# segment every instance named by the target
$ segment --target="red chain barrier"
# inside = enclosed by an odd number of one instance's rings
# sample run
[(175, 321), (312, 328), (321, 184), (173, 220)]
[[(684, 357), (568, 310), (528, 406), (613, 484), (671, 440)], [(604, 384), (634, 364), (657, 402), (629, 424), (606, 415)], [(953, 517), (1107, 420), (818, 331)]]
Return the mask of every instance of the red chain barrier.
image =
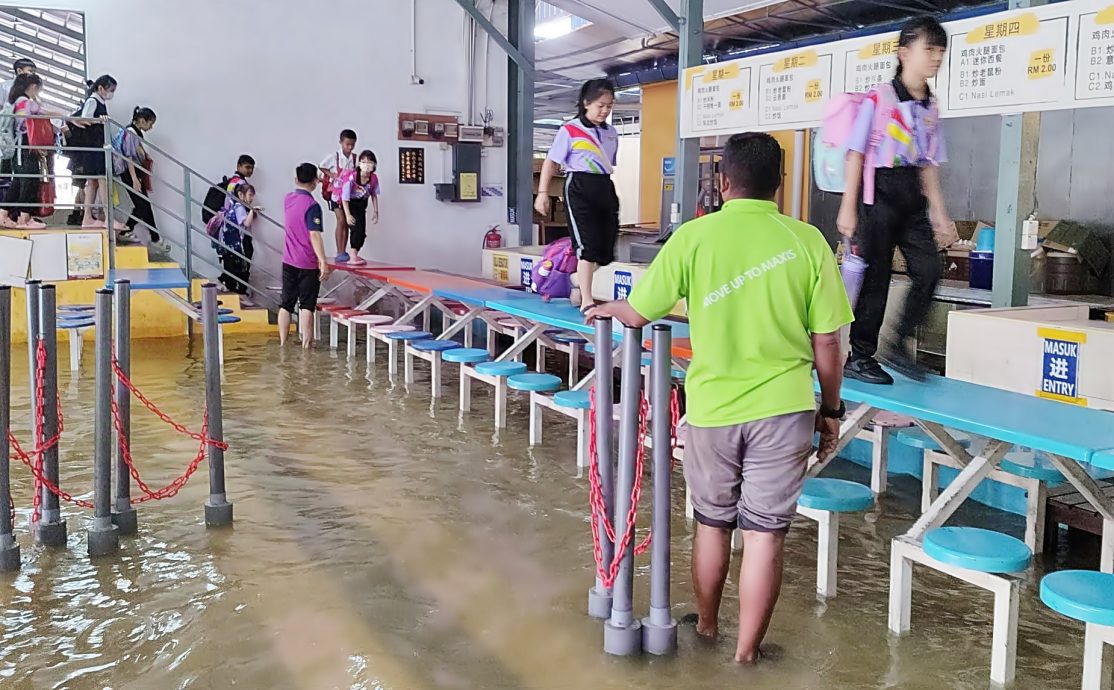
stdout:
[(182, 434), (199, 441), (199, 449), (183, 474), (159, 490), (153, 491), (142, 479), (132, 457), (130, 448), (127, 441), (122, 419), (114, 391), (112, 401), (112, 414), (120, 445), (121, 455), (132, 477), (145, 496), (131, 499), (131, 504), (136, 505), (155, 500), (163, 500), (175, 496), (186, 484), (204, 460), (209, 446), (227, 450), (228, 444), (208, 437), (208, 425), (207, 406), (203, 411), (203, 422), (201, 431), (197, 433), (189, 431), (186, 427), (174, 421), (154, 405), (131, 381), (114, 357), (113, 366), (115, 374), (120, 381), (145, 407), (163, 421)]
[[(633, 537), (644, 469), (646, 429), (649, 409), (648, 401), (643, 396), (640, 402), (638, 442), (636, 456), (635, 476), (631, 496), (631, 506), (627, 516), (625, 533), (622, 543), (617, 546), (611, 563), (605, 568), (599, 529), (602, 523), (607, 538), (614, 544), (616, 540), (615, 531), (604, 504), (598, 457), (597, 438), (595, 386), (590, 391), (589, 432), (589, 495), (594, 556), (597, 573), (603, 586), (609, 588), (613, 586), (625, 551), (629, 546)], [(673, 388), (670, 405), (672, 422), (671, 450), (676, 448), (676, 432), (680, 417), (679, 392)], [(652, 531), (635, 549), (635, 555), (643, 555), (652, 542)], [(671, 468), (676, 464), (674, 458)]]

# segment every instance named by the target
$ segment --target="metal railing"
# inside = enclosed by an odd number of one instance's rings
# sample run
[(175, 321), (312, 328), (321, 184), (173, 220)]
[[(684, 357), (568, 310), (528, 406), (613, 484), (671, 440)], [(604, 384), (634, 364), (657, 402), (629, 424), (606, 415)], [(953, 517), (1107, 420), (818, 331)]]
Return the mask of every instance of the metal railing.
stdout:
[[(250, 281), (228, 271), (212, 255), (222, 251), (246, 263), (251, 277), (262, 277), (277, 284), (281, 284), (281, 275), (263, 266), (260, 257), (269, 254), (281, 258), (282, 248), (264, 239), (269, 233), (282, 238), (282, 224), (257, 210), (250, 230), (229, 219), (225, 220), (251, 238), (256, 252), (252, 258), (225, 243), (221, 237), (210, 237), (199, 213), (205, 209), (204, 199), (194, 198), (194, 190), (201, 189), (206, 195), (211, 188), (220, 188), (224, 204), (235, 197), (221, 186), (144, 138), (143, 148), (152, 162), (149, 167), (126, 158), (112, 144), (115, 133), (127, 127), (107, 117), (96, 121), (70, 116), (44, 115), (15, 115), (15, 124), (31, 120), (51, 120), (55, 125), (55, 144), (48, 146), (29, 146), (22, 135), (13, 148), (12, 161), (13, 172), (4, 176), (17, 185), (21, 179), (34, 179), (57, 186), (58, 179), (94, 180), (103, 185), (104, 204), (98, 204), (96, 198), (86, 198), (83, 204), (52, 203), (53, 210), (103, 207), (109, 242), (109, 270), (115, 269), (116, 238), (115, 221), (121, 218), (122, 210), (115, 208), (113, 197), (117, 191), (121, 200), (127, 195), (132, 195), (150, 204), (152, 208), (182, 230), (180, 238), (168, 234), (165, 228), (155, 227), (133, 214), (123, 214), (138, 226), (158, 234), (172, 249), (181, 252), (183, 269), (191, 282), (186, 294), (190, 302), (194, 301), (192, 278), (211, 277), (212, 271), (243, 287), (249, 295), (277, 307), (279, 301), (266, 290), (253, 286)], [(55, 154), (67, 157), (75, 153), (98, 153), (104, 155), (104, 175), (60, 174), (47, 161)], [(58, 123), (76, 127), (103, 124), (103, 143), (98, 147), (68, 145), (59, 131)], [(43, 205), (41, 201), (10, 201), (0, 199), (3, 210), (37, 216)], [(149, 182), (146, 189), (136, 189), (126, 180), (130, 172), (126, 167), (121, 175), (114, 175), (115, 160), (121, 160), (134, 166), (137, 176), (146, 177)], [(39, 172), (16, 172), (24, 169), (23, 156), (39, 154), (44, 163)], [(156, 197), (156, 186), (172, 195), (168, 203)], [(156, 175), (154, 171), (163, 169), (168, 163), (171, 172)], [(197, 269), (211, 269), (208, 275)], [(171, 180), (180, 179), (180, 188)], [(204, 239), (199, 246), (196, 235)], [(167, 207), (178, 206), (179, 212)]]

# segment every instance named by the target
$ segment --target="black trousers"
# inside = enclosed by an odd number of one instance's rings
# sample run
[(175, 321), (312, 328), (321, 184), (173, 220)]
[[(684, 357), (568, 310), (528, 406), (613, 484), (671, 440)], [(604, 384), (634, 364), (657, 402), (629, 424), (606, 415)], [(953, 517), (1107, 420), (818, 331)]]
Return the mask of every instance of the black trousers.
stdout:
[(130, 174), (126, 174), (120, 178), (127, 186), (129, 195), (133, 205), (133, 210), (126, 224), (129, 230), (134, 231), (137, 225), (141, 225), (149, 231), (151, 242), (156, 243), (160, 241), (160, 236), (156, 229), (154, 213), (151, 203), (141, 195), (145, 194), (143, 190), (143, 177), (140, 175), (140, 185), (138, 189), (133, 185)]
[(918, 168), (877, 169), (875, 203), (862, 209), (856, 240), (868, 265), (855, 311), (855, 319), (850, 332), (852, 357), (871, 358), (875, 356), (887, 306), (895, 247), (900, 249), (906, 261), (912, 285), (903, 308), (897, 330), (898, 337), (905, 338), (913, 336), (927, 314), (942, 270)]
[[(11, 160), (11, 168), (12, 172), (23, 177), (14, 177), (6, 199), (9, 206), (8, 210), (12, 218), (16, 219), (22, 214), (39, 215), (39, 210), (36, 205), (40, 202), (40, 191), (45, 163), (44, 159), (35, 151), (24, 150), (17, 153)], [(23, 145), (27, 146), (27, 139), (25, 135), (22, 140)]]
[(220, 276), (220, 281), (228, 291), (245, 295), (248, 294), (248, 288), (246, 284), (250, 283), (251, 265), (250, 260), (254, 255), (254, 247), (252, 238), (245, 232), (242, 236), (242, 252), (248, 261), (225, 250), (220, 260), (225, 272)]

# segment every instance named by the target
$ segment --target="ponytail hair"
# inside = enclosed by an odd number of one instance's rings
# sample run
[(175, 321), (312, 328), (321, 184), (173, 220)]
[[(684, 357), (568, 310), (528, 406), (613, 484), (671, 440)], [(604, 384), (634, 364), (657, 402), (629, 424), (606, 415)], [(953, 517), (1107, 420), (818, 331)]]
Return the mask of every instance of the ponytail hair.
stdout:
[(116, 88), (118, 84), (117, 80), (109, 74), (99, 76), (96, 80), (86, 80), (86, 99), (90, 97), (100, 88), (109, 89)]
[(37, 86), (42, 87), (42, 78), (35, 74), (21, 74), (15, 78), (8, 94), (8, 103), (13, 105), (21, 98), (27, 96), (27, 91), (32, 87)]
[(255, 192), (256, 190), (252, 184), (245, 182), (241, 182), (234, 187), (233, 193), (238, 199), (242, 195)]
[(156, 113), (150, 107), (136, 107), (133, 112), (132, 121), (134, 123), (140, 121), (140, 120), (152, 123), (156, 121), (157, 117)]
[(578, 109), (577, 118), (584, 119), (587, 115), (587, 105), (597, 100), (605, 94), (611, 94), (614, 98), (615, 94), (615, 86), (610, 79), (592, 79), (585, 82), (580, 89), (578, 100)]
[[(903, 48), (908, 47), (923, 37), (930, 47), (937, 47), (946, 49), (948, 45), (948, 37), (946, 31), (939, 21), (930, 16), (922, 16), (910, 20), (903, 25), (899, 36), (898, 47)], [(900, 78), (903, 72), (903, 65), (899, 55), (897, 59), (896, 76)]]

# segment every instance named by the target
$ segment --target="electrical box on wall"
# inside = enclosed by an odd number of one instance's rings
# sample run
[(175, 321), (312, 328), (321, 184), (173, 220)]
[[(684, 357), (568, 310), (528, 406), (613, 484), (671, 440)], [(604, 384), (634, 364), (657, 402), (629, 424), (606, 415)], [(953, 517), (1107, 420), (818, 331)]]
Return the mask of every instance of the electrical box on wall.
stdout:
[(436, 198), (440, 201), (470, 203), (478, 203), (481, 199), (481, 177), (482, 145), (478, 143), (457, 143), (452, 146), (453, 154), (453, 182), (435, 185)]

